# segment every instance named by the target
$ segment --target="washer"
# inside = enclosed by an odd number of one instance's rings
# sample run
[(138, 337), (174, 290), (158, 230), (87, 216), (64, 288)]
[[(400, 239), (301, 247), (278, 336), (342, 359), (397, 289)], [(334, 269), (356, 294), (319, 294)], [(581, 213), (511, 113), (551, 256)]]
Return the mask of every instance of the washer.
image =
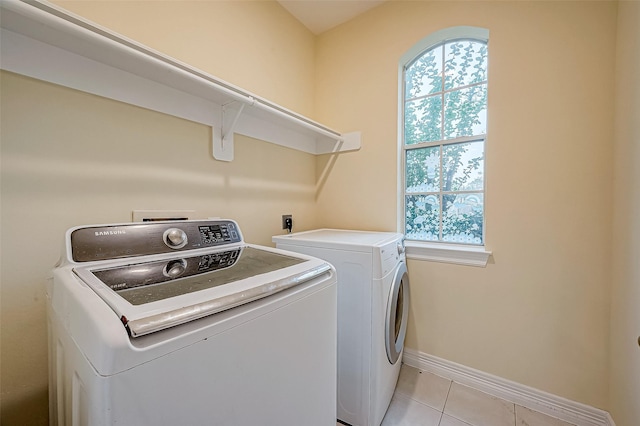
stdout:
[(103, 225), (76, 227), (66, 233), (64, 255), (47, 287), (50, 365), (50, 423), (61, 425), (281, 425), (286, 424), (329, 425), (336, 421), (336, 277), (334, 268), (324, 260), (245, 243), (237, 223), (230, 220), (208, 220)]
[(272, 237), (278, 248), (318, 257), (335, 265), (338, 277), (338, 364), (337, 417), (343, 422), (353, 425), (380, 425), (388, 407), (396, 385), (400, 369), (408, 317), (409, 295), (409, 284), (404, 249), (404, 236), (398, 233), (370, 232), (329, 229), (311, 231)]

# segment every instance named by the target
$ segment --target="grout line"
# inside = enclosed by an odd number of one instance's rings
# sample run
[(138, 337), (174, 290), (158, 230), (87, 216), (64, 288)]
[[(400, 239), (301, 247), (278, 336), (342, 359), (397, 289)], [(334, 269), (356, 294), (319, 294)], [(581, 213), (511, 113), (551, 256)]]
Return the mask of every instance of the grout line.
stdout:
[[(438, 421), (438, 426), (441, 426), (445, 413), (445, 411), (450, 392), (452, 387), (453, 381), (449, 379), (445, 379), (449, 381), (449, 385), (447, 391), (447, 396), (446, 394), (444, 405), (443, 405), (441, 413), (439, 423)], [(418, 370), (421, 371), (422, 374), (422, 370)]]
[(445, 403), (442, 410), (443, 414), (445, 412), (448, 400), (449, 397), (452, 389), (453, 382), (454, 381), (449, 379), (450, 383), (449, 384), (449, 388), (447, 392), (447, 395), (445, 399)]
[[(438, 426), (442, 425), (445, 414), (451, 418), (455, 419), (465, 425), (474, 426), (474, 424), (470, 423), (451, 414), (446, 414), (446, 408), (453, 389), (453, 384), (457, 384), (460, 386), (466, 387), (486, 395), (491, 398), (502, 402), (507, 410), (509, 405), (511, 405), (513, 417), (512, 418), (513, 426), (517, 426), (516, 403), (486, 392), (474, 386), (460, 383), (452, 379), (448, 379), (420, 368), (412, 367), (417, 369), (419, 374), (430, 374), (444, 379), (449, 381), (444, 404), (442, 410), (438, 410), (440, 413), (439, 420), (437, 424)], [(396, 395), (423, 406), (433, 409), (435, 409), (429, 405), (416, 398), (415, 392), (409, 393), (394, 391), (394, 396)]]
[[(450, 379), (450, 385), (445, 402), (445, 407), (443, 410), (443, 417), (445, 413), (444, 410), (445, 409), (454, 383), (459, 385), (473, 390), (484, 394), (493, 399), (501, 401), (509, 405), (513, 405), (513, 426), (517, 426), (516, 409), (516, 404), (503, 398), (490, 394), (473, 386), (460, 383)], [(459, 421), (466, 425), (473, 426), (477, 426), (451, 414), (447, 414), (449, 417), (454, 418)], [(442, 423), (442, 416), (440, 421)]]
[[(437, 425), (442, 426), (445, 415), (460, 422), (462, 424), (470, 426), (474, 426), (474, 425), (451, 414), (446, 414), (446, 408), (453, 389), (453, 384), (457, 384), (460, 386), (467, 387), (478, 392), (485, 394), (491, 398), (501, 401), (508, 407), (508, 405), (512, 405), (513, 412), (512, 422), (513, 426), (518, 426), (518, 411), (517, 407), (525, 407), (519, 404), (489, 393), (484, 390), (470, 384), (466, 384), (455, 381), (426, 370), (411, 366), (407, 366), (418, 370), (419, 375), (427, 374), (435, 376), (449, 381), (444, 404), (441, 410), (436, 410), (440, 412), (439, 419)], [(397, 395), (408, 400), (431, 409), (436, 409), (418, 399), (417, 398), (415, 392), (406, 393), (394, 391), (394, 396)], [(573, 426), (576, 425), (566, 421), (567, 420), (557, 419)], [(535, 412), (540, 412), (533, 409), (527, 408)], [(542, 413), (541, 414), (549, 416), (548, 414)], [(557, 417), (551, 416), (550, 417), (558, 419)], [(400, 423), (395, 426), (402, 426)]]
[(423, 371), (441, 376), (505, 400), (539, 413), (573, 425), (586, 426), (616, 426), (609, 412), (597, 408), (512, 381), (431, 355), (407, 348), (404, 349), (403, 363)]

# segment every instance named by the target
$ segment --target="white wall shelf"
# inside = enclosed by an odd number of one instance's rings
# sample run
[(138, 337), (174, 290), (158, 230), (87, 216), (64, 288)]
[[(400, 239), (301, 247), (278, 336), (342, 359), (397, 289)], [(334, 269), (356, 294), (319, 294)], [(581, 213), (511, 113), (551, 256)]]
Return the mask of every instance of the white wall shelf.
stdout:
[(44, 1), (32, 0), (27, 3), (16, 0), (0, 0), (1, 35), (0, 40), (0, 67), (5, 70), (211, 126), (214, 158), (224, 161), (233, 161), (233, 134), (237, 133), (313, 154), (322, 154), (356, 150), (360, 149), (360, 132), (342, 134), (310, 119), (257, 96), (179, 61), (92, 23)]

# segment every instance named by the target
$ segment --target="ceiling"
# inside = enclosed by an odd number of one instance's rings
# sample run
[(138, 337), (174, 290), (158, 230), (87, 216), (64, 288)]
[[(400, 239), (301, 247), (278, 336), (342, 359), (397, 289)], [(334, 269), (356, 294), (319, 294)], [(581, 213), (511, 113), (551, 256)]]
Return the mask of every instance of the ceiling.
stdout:
[(317, 35), (349, 20), (385, 2), (387, 0), (277, 0), (281, 5), (302, 23), (312, 32)]

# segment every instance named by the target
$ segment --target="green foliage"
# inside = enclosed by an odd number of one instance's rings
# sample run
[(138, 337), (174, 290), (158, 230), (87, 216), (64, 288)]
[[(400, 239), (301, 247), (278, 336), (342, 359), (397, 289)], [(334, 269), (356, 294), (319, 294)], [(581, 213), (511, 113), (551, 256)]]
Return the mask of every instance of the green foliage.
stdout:
[[(406, 208), (406, 234), (413, 239), (482, 243), (483, 233), (483, 205), (482, 198), (483, 182), (484, 150), (477, 145), (485, 142), (455, 143), (455, 138), (485, 134), (487, 89), (486, 80), (487, 58), (487, 47), (485, 43), (471, 40), (460, 40), (436, 46), (426, 52), (405, 69), (405, 81), (404, 142), (407, 146), (405, 162)], [(442, 145), (411, 148), (410, 145), (442, 141)], [(447, 139), (454, 139), (454, 144), (445, 144)], [(477, 191), (471, 197), (468, 191)], [(455, 191), (466, 191), (459, 195)]]

